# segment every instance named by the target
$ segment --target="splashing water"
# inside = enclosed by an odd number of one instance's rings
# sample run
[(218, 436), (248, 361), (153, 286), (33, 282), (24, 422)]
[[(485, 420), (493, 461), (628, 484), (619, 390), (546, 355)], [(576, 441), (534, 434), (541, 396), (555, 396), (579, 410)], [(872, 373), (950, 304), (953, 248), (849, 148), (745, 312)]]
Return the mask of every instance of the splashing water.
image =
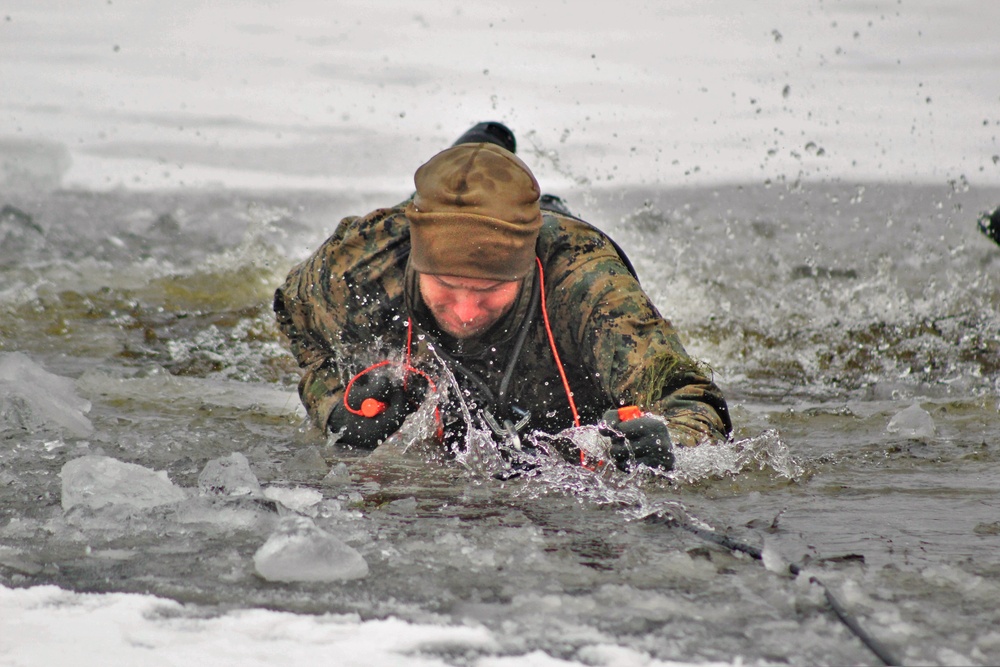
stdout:
[[(876, 621), (871, 630), (907, 646), (909, 662), (936, 662), (944, 645), (964, 656), (996, 655), (987, 635), (997, 619), (993, 605), (967, 600), (968, 611), (956, 613), (949, 601), (973, 580), (994, 581), (996, 565), (988, 554), (999, 538), (991, 512), (996, 478), (997, 384), (995, 249), (968, 238), (940, 248), (919, 227), (938, 225), (917, 208), (926, 193), (870, 187), (859, 202), (840, 201), (865, 222), (843, 224), (831, 201), (841, 192), (814, 188), (807, 209), (804, 194), (742, 189), (646, 194), (653, 206), (616, 196), (606, 215), (612, 235), (623, 241), (652, 297), (685, 335), (688, 351), (710, 363), (729, 400), (737, 430), (730, 443), (675, 451), (675, 470), (625, 473), (608, 465), (589, 470), (565, 459), (544, 435), (526, 435), (521, 450), (499, 447), (487, 425), (470, 422), (465, 445), (453, 453), (431, 445), (436, 425), (430, 402), (408, 418), (398, 435), (368, 455), (302, 429), (294, 363), (283, 349), (268, 309), (270, 287), (300, 253), (316, 244), (323, 223), (300, 224), (301, 209), (275, 198), (186, 195), (185, 210), (158, 196), (56, 194), (34, 210), (47, 243), (29, 247), (27, 263), (3, 249), (0, 340), (63, 380), (56, 394), (90, 425), (68, 430), (43, 405), (17, 400), (25, 373), (6, 384), (9, 418), (0, 429), (0, 578), (4, 586), (55, 583), (71, 589), (149, 591), (183, 601), (438, 622), (482, 622), (512, 656), (535, 650), (582, 659), (593, 637), (660, 659), (719, 661), (737, 656), (766, 660), (865, 662), (869, 657), (844, 640), (811, 593), (672, 529), (673, 524), (700, 526), (766, 546), (769, 562), (812, 562), (825, 569), (822, 580), (859, 592), (849, 600)], [(301, 514), (360, 554), (371, 574), (330, 587), (271, 584), (256, 574), (252, 558), (289, 514)], [(61, 508), (59, 473), (68, 462), (88, 456), (107, 457), (163, 473), (190, 498), (151, 508)], [(211, 460), (244, 454), (263, 497), (205, 497), (199, 481)], [(866, 236), (880, 202), (890, 208), (897, 239)], [(608, 445), (591, 426), (564, 434), (599, 459)], [(931, 284), (912, 278), (923, 270), (941, 268), (952, 277)], [(929, 575), (944, 562), (958, 574), (950, 579)], [(811, 245), (818, 239), (834, 249), (821, 258)], [(919, 402), (919, 422), (899, 416)], [(158, 216), (169, 209), (183, 234)]]
[[(610, 438), (602, 434), (599, 426), (585, 426), (566, 429), (554, 437), (537, 431), (527, 437), (525, 443), (499, 442), (489, 430), (469, 425), (464, 450), (455, 453), (455, 460), (465, 468), (473, 479), (495, 478), (504, 479), (519, 478), (523, 483), (517, 487), (517, 496), (536, 499), (551, 494), (566, 495), (585, 505), (618, 507), (628, 519), (637, 519), (656, 514), (682, 516), (689, 521), (699, 522), (679, 501), (651, 500), (643, 487), (669, 485), (676, 487), (752, 473), (774, 480), (799, 481), (807, 472), (794, 458), (776, 431), (767, 431), (755, 437), (696, 447), (674, 447), (675, 467), (667, 472), (640, 465), (627, 474), (610, 463)], [(566, 460), (552, 444), (557, 439), (568, 440), (587, 455), (588, 460), (601, 462), (594, 466), (583, 466)]]

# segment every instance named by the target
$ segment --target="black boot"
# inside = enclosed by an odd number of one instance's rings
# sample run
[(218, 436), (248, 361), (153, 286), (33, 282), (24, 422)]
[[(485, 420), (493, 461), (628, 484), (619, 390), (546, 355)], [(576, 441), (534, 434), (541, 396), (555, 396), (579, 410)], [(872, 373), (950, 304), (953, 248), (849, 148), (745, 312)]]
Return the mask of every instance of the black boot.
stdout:
[(555, 195), (547, 194), (542, 194), (539, 203), (541, 209), (547, 211), (558, 213), (571, 217), (575, 217), (568, 208), (563, 199)]
[(466, 143), (491, 143), (506, 149), (512, 153), (516, 153), (516, 141), (513, 132), (504, 125), (498, 122), (489, 121), (476, 124), (454, 142), (453, 146)]

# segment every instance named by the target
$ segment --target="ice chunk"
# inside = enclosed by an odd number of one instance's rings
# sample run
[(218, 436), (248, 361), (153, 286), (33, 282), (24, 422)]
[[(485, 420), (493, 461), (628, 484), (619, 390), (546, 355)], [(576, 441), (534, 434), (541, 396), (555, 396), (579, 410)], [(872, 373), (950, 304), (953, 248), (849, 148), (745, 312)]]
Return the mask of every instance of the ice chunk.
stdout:
[(322, 482), (327, 485), (334, 486), (343, 486), (349, 484), (351, 480), (349, 470), (344, 462), (340, 462), (330, 470), (328, 474), (323, 478)]
[(318, 447), (306, 447), (299, 450), (290, 458), (283, 463), (281, 467), (282, 471), (289, 473), (321, 473), (325, 475), (329, 472), (329, 467), (323, 457)]
[(789, 567), (785, 560), (778, 551), (773, 541), (765, 539), (762, 551), (762, 562), (765, 568), (769, 571), (782, 574), (788, 573)]
[(933, 437), (936, 431), (936, 427), (933, 419), (930, 414), (921, 407), (917, 402), (909, 407), (897, 413), (889, 422), (886, 429), (889, 433), (897, 434), (903, 437), (919, 439)]
[(205, 495), (232, 496), (261, 496), (261, 489), (258, 479), (250, 467), (249, 462), (245, 455), (239, 452), (235, 452), (227, 456), (214, 459), (208, 462), (199, 476), (198, 481), (200, 492)]
[(22, 352), (0, 353), (0, 431), (11, 429), (21, 429), (31, 431), (52, 427), (75, 436), (86, 436), (93, 432), (93, 426), (84, 414), (90, 410), (91, 404), (77, 394), (72, 380), (49, 373)]
[(368, 573), (368, 566), (360, 553), (333, 535), (317, 527), (311, 519), (300, 516), (290, 516), (283, 519), (276, 530), (255, 554), (253, 559), (256, 570), (264, 578), (270, 581), (298, 581), (317, 582), (345, 580), (365, 577)]
[(178, 376), (167, 373), (151, 374), (129, 378), (120, 378), (91, 369), (83, 374), (77, 382), (77, 388), (88, 394), (129, 401), (139, 398), (169, 403), (176, 406), (197, 405), (208, 405), (278, 416), (294, 415), (304, 418), (304, 408), (295, 393), (275, 388), (273, 384)]
[(24, 263), (26, 259), (36, 257), (46, 244), (44, 231), (33, 219), (31, 215), (14, 206), (7, 204), (0, 209), (0, 267), (11, 264)]
[(398, 514), (411, 514), (415, 513), (418, 507), (418, 503), (414, 497), (409, 497), (409, 498), (393, 500), (388, 505), (389, 511)]
[(79, 505), (95, 509), (110, 505), (120, 505), (141, 509), (178, 502), (186, 499), (187, 494), (171, 482), (164, 471), (157, 472), (139, 465), (123, 462), (105, 456), (89, 455), (65, 463), (60, 474), (62, 481), (62, 506), (65, 511)]
[(323, 500), (323, 494), (313, 489), (301, 488), (269, 487), (263, 491), (264, 497), (274, 501), (291, 510), (299, 513), (314, 516), (316, 512), (315, 506)]

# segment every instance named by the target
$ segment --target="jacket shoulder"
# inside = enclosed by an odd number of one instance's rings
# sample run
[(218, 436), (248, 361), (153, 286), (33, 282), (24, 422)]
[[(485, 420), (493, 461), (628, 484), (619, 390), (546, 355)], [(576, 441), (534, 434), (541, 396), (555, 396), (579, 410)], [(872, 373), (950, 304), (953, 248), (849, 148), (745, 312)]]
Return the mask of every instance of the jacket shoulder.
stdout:
[(335, 231), (309, 258), (292, 270), (285, 284), (283, 298), (307, 305), (314, 318), (322, 321), (327, 337), (335, 336), (345, 343), (365, 341), (383, 334), (382, 328), (386, 323), (385, 312), (403, 311), (403, 284), (409, 252), (409, 226), (401, 207), (377, 209), (362, 217), (349, 217), (342, 220)]
[(574, 273), (583, 265), (596, 262), (595, 268), (599, 268), (600, 272), (610, 276), (625, 275), (637, 280), (636, 272), (623, 250), (610, 236), (593, 225), (579, 218), (553, 213), (545, 212), (537, 248), (538, 255), (542, 261), (547, 274), (552, 274), (552, 279), (558, 279), (561, 275)]
[(409, 255), (409, 224), (400, 207), (378, 209), (362, 217), (349, 217), (342, 220), (332, 236), (326, 240), (319, 250), (335, 256), (337, 264), (353, 269), (357, 265), (377, 261), (399, 255)]

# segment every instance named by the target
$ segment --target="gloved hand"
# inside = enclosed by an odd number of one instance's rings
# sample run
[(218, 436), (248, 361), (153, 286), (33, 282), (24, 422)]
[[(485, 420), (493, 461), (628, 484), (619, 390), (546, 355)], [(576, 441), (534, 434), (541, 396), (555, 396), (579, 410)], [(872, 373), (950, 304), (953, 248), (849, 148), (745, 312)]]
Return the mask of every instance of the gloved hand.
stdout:
[(424, 398), (427, 386), (426, 380), (418, 375), (410, 374), (407, 379), (405, 388), (402, 380), (385, 371), (374, 370), (359, 376), (350, 387), (348, 403), (352, 409), (362, 411), (371, 416), (359, 415), (348, 411), (342, 400), (337, 402), (329, 417), (328, 428), (331, 433), (342, 432), (339, 442), (362, 449), (373, 449), (399, 429), (406, 417), (419, 407)]
[(674, 463), (674, 457), (667, 427), (662, 421), (650, 416), (641, 416), (622, 421), (618, 409), (611, 409), (604, 414), (602, 420), (607, 425), (599, 430), (601, 434), (611, 438), (611, 456), (618, 468), (627, 472), (639, 464), (664, 470), (672, 470)]

